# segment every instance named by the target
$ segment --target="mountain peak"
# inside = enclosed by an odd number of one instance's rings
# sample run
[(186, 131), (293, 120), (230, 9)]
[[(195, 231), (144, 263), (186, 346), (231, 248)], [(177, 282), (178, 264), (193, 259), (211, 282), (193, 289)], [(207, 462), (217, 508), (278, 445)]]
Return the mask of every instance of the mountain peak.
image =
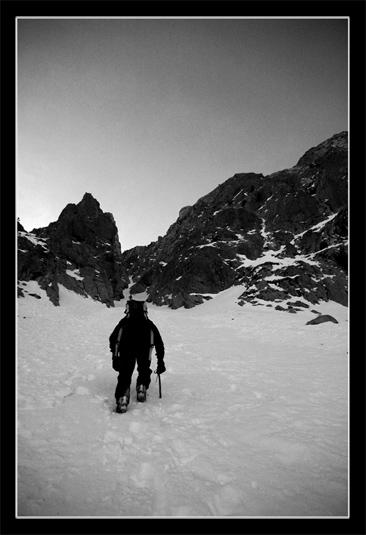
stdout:
[(197, 201), (192, 207), (183, 207), (176, 222), (172, 224), (164, 237), (142, 249), (123, 252), (122, 259), (134, 284), (130, 293), (147, 292), (149, 301), (155, 304), (189, 308), (201, 303), (212, 295), (236, 285), (241, 286), (240, 304), (250, 302), (272, 306), (271, 302), (301, 298), (314, 304), (322, 300), (333, 300), (347, 306), (347, 199), (347, 177), (348, 173), (347, 132), (341, 132), (310, 150), (300, 159), (297, 166), (266, 176), (254, 173), (237, 173)]
[(324, 141), (318, 145), (310, 149), (301, 157), (296, 165), (299, 166), (316, 164), (318, 160), (319, 160), (326, 155), (337, 152), (348, 151), (348, 131), (343, 131), (339, 133), (334, 135), (330, 138)]
[(100, 206), (99, 202), (95, 199), (91, 193), (86, 192), (83, 197), (81, 202), (79, 204), (84, 203), (82, 204), (95, 205)]
[(19, 239), (18, 274), (20, 280), (37, 280), (42, 288), (46, 289), (47, 294), (55, 305), (59, 305), (59, 284), (82, 295), (88, 295), (110, 306), (114, 306), (114, 301), (123, 298), (123, 288), (127, 286), (123, 269), (120, 263), (121, 251), (117, 228), (112, 215), (101, 210), (99, 203), (90, 193), (85, 193), (81, 201), (77, 204), (68, 204), (61, 213), (57, 221), (42, 229), (35, 229), (32, 236), (23, 232)]

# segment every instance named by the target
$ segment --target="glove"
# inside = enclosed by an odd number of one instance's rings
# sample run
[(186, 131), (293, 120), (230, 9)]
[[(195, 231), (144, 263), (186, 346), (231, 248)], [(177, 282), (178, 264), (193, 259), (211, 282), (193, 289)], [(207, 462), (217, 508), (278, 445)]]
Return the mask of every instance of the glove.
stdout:
[(165, 364), (163, 360), (159, 360), (158, 363), (156, 372), (159, 376), (160, 375), (166, 371), (166, 369)]

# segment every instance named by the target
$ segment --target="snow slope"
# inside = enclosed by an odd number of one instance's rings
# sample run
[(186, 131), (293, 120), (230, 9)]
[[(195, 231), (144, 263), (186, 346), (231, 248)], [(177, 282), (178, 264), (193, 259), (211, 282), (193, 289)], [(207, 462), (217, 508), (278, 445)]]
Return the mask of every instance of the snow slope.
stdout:
[[(158, 395), (158, 387), (153, 374), (147, 404), (137, 404), (134, 389), (128, 412), (122, 415), (115, 413), (114, 391), (117, 377), (111, 366), (108, 337), (124, 312), (124, 302), (112, 309), (61, 288), (61, 307), (54, 307), (36, 282), (23, 283), (24, 289), (43, 297), (39, 299), (29, 295), (18, 299), (17, 396), (18, 406), (17, 427), (17, 513), (18, 517), (303, 517), (348, 517), (348, 309), (334, 303), (325, 303), (292, 315), (263, 306), (239, 306), (234, 302), (244, 289), (235, 286), (192, 310), (149, 306), (149, 316), (159, 328), (165, 344), (167, 372), (162, 375), (162, 399)], [(309, 326), (305, 323), (314, 317), (313, 309), (333, 316), (340, 322)]]

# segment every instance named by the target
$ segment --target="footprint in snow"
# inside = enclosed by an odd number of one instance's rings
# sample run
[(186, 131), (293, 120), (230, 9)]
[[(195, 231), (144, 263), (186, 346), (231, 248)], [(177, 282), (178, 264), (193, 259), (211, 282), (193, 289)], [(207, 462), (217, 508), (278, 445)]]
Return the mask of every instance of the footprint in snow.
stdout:
[(101, 401), (109, 401), (109, 398), (107, 396), (99, 394), (95, 394), (94, 397), (96, 400)]
[(235, 487), (230, 485), (226, 485), (220, 489), (218, 493), (214, 497), (213, 502), (208, 500), (208, 505), (214, 514), (218, 514), (220, 516), (224, 516), (236, 513), (241, 508), (242, 504), (241, 494), (239, 490)]
[(175, 464), (184, 466), (194, 460), (198, 456), (198, 451), (193, 448), (187, 443), (177, 439), (173, 439), (172, 444), (174, 451), (173, 456)]
[(132, 421), (129, 428), (132, 433), (137, 434), (140, 432), (141, 428), (141, 424), (140, 422), (134, 421), (133, 423)]
[(104, 437), (103, 442), (104, 442), (103, 447), (104, 456), (103, 461), (104, 466), (110, 459), (114, 463), (121, 463), (125, 462), (126, 458), (125, 454), (124, 449), (132, 444), (133, 444), (133, 438), (127, 435), (119, 436), (116, 432), (112, 431), (107, 431)]
[(142, 462), (139, 468), (135, 473), (130, 476), (130, 480), (138, 487), (149, 487), (152, 482), (154, 481), (154, 477), (156, 473), (156, 471), (151, 463), (147, 462)]
[(224, 485), (231, 482), (232, 480), (232, 478), (226, 475), (222, 474), (217, 474), (217, 478), (218, 480), (221, 485)]
[(72, 390), (69, 388), (65, 388), (60, 390), (55, 393), (55, 396), (59, 398), (65, 398), (70, 396), (71, 394), (72, 396)]
[(76, 394), (81, 395), (88, 395), (90, 393), (88, 389), (82, 386), (78, 386), (75, 391)]

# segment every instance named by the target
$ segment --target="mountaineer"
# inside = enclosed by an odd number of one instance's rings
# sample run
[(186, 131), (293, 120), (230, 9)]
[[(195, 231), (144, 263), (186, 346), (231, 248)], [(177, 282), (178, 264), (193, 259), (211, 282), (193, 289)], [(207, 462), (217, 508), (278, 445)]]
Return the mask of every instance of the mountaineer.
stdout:
[(151, 368), (150, 370), (152, 349), (155, 345), (157, 360), (157, 367), (156, 372), (159, 376), (166, 371), (164, 360), (165, 351), (163, 342), (158, 329), (152, 321), (148, 319), (146, 302), (134, 300), (130, 299), (126, 304), (125, 316), (114, 329), (109, 339), (110, 349), (112, 353), (112, 365), (114, 370), (119, 372), (115, 396), (117, 404), (116, 412), (125, 413), (130, 400), (130, 390), (132, 375), (137, 361), (138, 376), (136, 383), (137, 401), (146, 402), (146, 395), (150, 384)]

